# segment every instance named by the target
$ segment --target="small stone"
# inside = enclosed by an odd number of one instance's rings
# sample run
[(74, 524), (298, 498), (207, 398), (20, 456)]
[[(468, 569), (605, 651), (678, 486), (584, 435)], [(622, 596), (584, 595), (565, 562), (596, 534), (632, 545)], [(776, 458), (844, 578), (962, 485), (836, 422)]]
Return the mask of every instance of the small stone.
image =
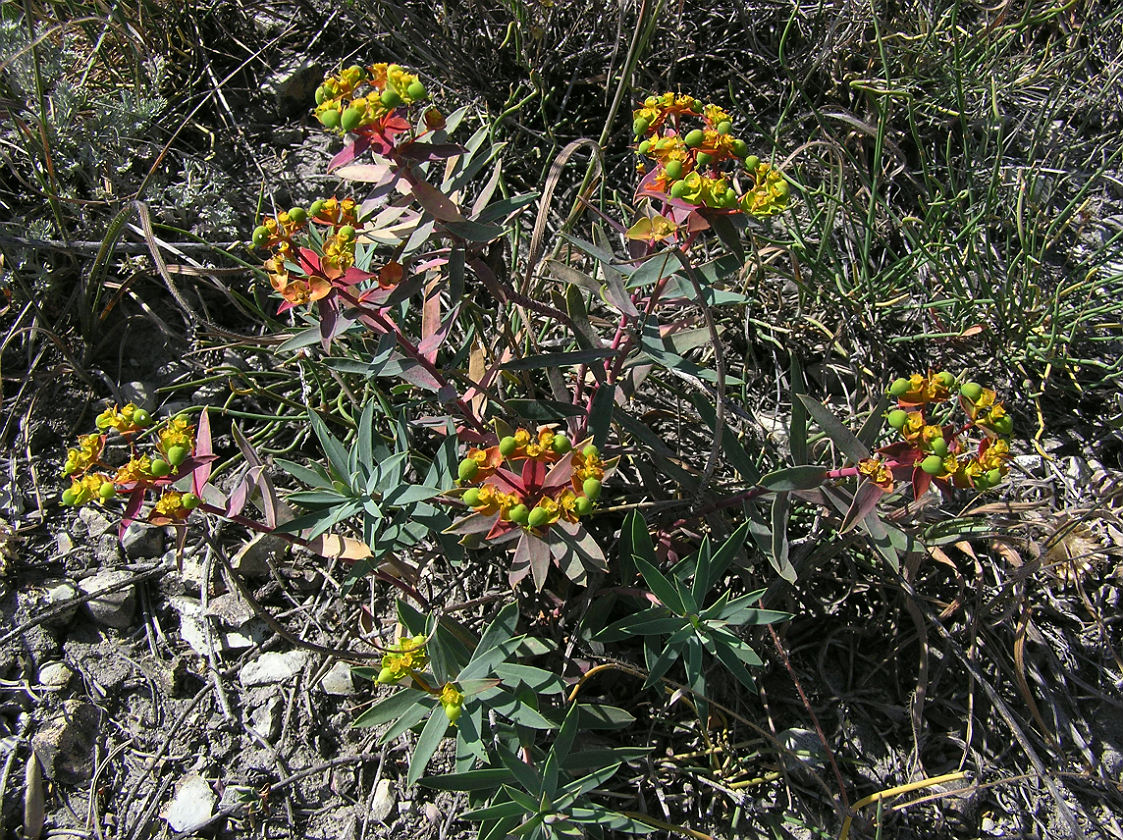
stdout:
[(335, 663), (329, 671), (325, 674), (320, 683), (322, 690), (329, 695), (336, 696), (348, 696), (354, 694), (356, 690), (351, 675), (351, 666), (345, 662), (340, 661)]
[[(216, 653), (223, 653), (244, 650), (260, 644), (265, 639), (264, 624), (248, 624), (244, 630), (221, 628), (205, 613), (199, 600), (188, 596), (179, 595), (168, 598), (168, 604), (180, 615), (180, 636), (199, 656), (210, 657), (210, 645), (213, 645)], [(209, 625), (210, 643), (208, 644), (208, 623)]]
[(82, 530), (91, 537), (98, 537), (110, 531), (112, 523), (98, 508), (87, 505), (82, 507), (79, 511), (78, 521), (82, 526), (75, 528), (76, 532)]
[(163, 815), (172, 831), (185, 832), (201, 827), (209, 821), (213, 814), (213, 808), (217, 798), (205, 779), (196, 773), (185, 777), (177, 784), (172, 801)]
[(160, 556), (164, 548), (164, 533), (162, 529), (136, 522), (132, 522), (126, 529), (121, 539), (121, 544), (127, 557), (132, 559), (149, 558)]
[(123, 404), (132, 403), (138, 407), (150, 412), (154, 411), (156, 407), (153, 385), (138, 380), (124, 383), (120, 388), (119, 393)]
[(74, 674), (64, 662), (55, 661), (46, 663), (40, 667), (37, 680), (38, 684), (44, 689), (56, 691), (66, 688)]
[(62, 710), (48, 722), (47, 726), (33, 737), (33, 747), (46, 775), (54, 781), (64, 784), (79, 784), (90, 779), (93, 772), (93, 752), (101, 720), (101, 712), (96, 706), (76, 700), (71, 700), (64, 703)]
[(269, 652), (262, 654), (259, 658), (244, 665), (239, 674), (240, 683), (246, 688), (284, 682), (294, 677), (302, 671), (307, 661), (307, 653), (297, 650), (283, 653)]
[[(96, 622), (119, 629), (128, 628), (132, 623), (136, 608), (136, 595), (134, 586), (129, 586), (87, 601), (84, 608)], [(100, 572), (80, 582), (80, 587), (84, 593), (89, 594), (130, 579), (132, 575), (128, 571), (110, 569)]]
[(63, 556), (67, 555), (75, 548), (73, 540), (69, 534), (64, 531), (61, 531), (56, 534), (56, 551), (58, 555)]
[(232, 628), (240, 628), (254, 620), (257, 616), (250, 604), (236, 592), (230, 592), (209, 600), (206, 612), (207, 615)]
[(265, 740), (271, 742), (276, 736), (280, 727), (283, 708), (283, 702), (281, 697), (271, 691), (264, 702), (250, 711), (250, 727)]
[[(69, 579), (62, 579), (46, 583), (43, 587), (44, 602), (42, 607), (44, 611), (54, 609), (60, 605), (79, 596), (80, 592), (78, 585)], [(45, 619), (44, 624), (49, 627), (62, 628), (68, 625), (74, 617), (78, 608), (77, 604)]]
[(271, 534), (258, 534), (239, 550), (232, 559), (232, 567), (244, 577), (263, 578), (270, 574), (270, 565), (280, 565), (290, 545), (281, 538)]
[(383, 778), (378, 781), (371, 803), (370, 816), (374, 822), (384, 823), (393, 811), (396, 801), (396, 795), (391, 779)]

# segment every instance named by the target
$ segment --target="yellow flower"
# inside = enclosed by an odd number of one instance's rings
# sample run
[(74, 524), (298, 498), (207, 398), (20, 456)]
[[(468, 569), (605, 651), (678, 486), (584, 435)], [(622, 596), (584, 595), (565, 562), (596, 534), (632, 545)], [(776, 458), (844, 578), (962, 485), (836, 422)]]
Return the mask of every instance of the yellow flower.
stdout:
[(407, 639), (403, 639), (387, 650), (382, 659), (380, 672), (376, 682), (383, 684), (389, 684), (396, 683), (407, 677), (411, 676), (411, 672), (424, 668), (428, 661), (425, 646), (426, 636), (418, 635)]
[(452, 683), (447, 683), (441, 688), (438, 698), (450, 723), (454, 726), (461, 714), (464, 698), (463, 693)]
[(67, 453), (67, 457), (61, 475), (80, 475), (84, 473), (99, 460), (104, 444), (104, 440), (101, 435), (95, 434), (81, 436), (78, 440), (78, 447), (69, 449)]

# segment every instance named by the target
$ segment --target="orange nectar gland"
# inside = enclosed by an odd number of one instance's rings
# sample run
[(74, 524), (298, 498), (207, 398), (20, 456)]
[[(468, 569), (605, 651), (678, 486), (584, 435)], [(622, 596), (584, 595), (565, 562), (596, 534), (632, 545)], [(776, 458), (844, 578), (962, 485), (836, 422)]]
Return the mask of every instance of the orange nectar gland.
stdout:
[(343, 133), (357, 131), (367, 126), (376, 125), (384, 120), (398, 107), (411, 105), (428, 98), (428, 91), (416, 76), (396, 64), (379, 63), (364, 67), (354, 65), (326, 78), (315, 92), (315, 116), (326, 129)]

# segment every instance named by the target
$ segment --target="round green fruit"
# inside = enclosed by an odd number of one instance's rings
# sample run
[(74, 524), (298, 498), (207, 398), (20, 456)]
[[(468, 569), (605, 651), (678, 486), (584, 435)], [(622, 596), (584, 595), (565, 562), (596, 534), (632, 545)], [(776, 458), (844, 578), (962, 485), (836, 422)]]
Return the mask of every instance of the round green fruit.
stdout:
[(323, 86), (318, 86), (315, 92), (315, 101), (316, 105), (322, 104), (327, 98), (327, 92)]
[(994, 431), (1003, 436), (1010, 435), (1013, 430), (1013, 419), (1008, 415), (1002, 415), (992, 421), (991, 425)]
[(167, 451), (167, 460), (170, 465), (177, 468), (187, 458), (189, 451), (187, 447), (180, 445), (172, 445)]
[(359, 108), (350, 107), (342, 112), (340, 123), (341, 128), (345, 131), (354, 131), (359, 125), (363, 117), (363, 113)]
[(110, 501), (116, 494), (116, 490), (115, 485), (111, 482), (103, 482), (100, 487), (98, 493), (99, 496), (102, 501)]
[(672, 159), (667, 162), (664, 167), (664, 170), (667, 176), (670, 180), (675, 181), (681, 178), (683, 170), (682, 162), (676, 159)]
[(633, 134), (638, 137), (645, 135), (651, 123), (645, 118), (641, 117), (635, 119), (633, 123)]
[(1001, 482), (1003, 477), (1001, 471), (997, 468), (989, 470), (986, 474), (987, 482), (992, 487), (996, 486)]
[(721, 121), (716, 127), (717, 133), (721, 135), (727, 135), (731, 133), (732, 129), (732, 123), (729, 121)]
[(480, 492), (478, 488), (472, 487), (467, 490), (462, 497), (463, 502), (470, 507), (475, 507), (479, 502)]
[(887, 415), (888, 425), (899, 432), (905, 425), (908, 419), (908, 414), (905, 410), (899, 409), (895, 409)]
[(151, 461), (150, 466), (150, 471), (152, 475), (158, 478), (164, 477), (170, 474), (171, 470), (171, 465), (165, 460), (161, 458), (156, 458)]
[(539, 528), (547, 524), (550, 518), (550, 512), (544, 508), (537, 506), (529, 511), (526, 524), (532, 528)]
[[(508, 510), (508, 517), (511, 521), (524, 526), (528, 524), (530, 511), (525, 504), (518, 504)], [(538, 507), (534, 510), (541, 510)]]
[(252, 235), (252, 242), (254, 247), (261, 248), (266, 246), (270, 239), (270, 231), (266, 226), (262, 225), (255, 228)]
[(594, 444), (588, 444), (583, 448), (582, 453), (586, 458), (595, 458), (599, 456), (599, 448)]
[(787, 181), (782, 180), (775, 183), (772, 189), (775, 194), (781, 198), (786, 197), (790, 194), (790, 186)]
[(340, 111), (336, 109), (329, 109), (319, 113), (319, 119), (321, 123), (325, 128), (332, 129), (339, 128), (342, 115)]
[(68, 488), (61, 493), (61, 503), (66, 506), (73, 506), (77, 499), (77, 492), (72, 488)]
[(319, 215), (323, 208), (324, 204), (324, 200), (316, 200), (309, 206), (308, 211), (309, 215), (315, 217)]
[(387, 89), (382, 92), (380, 99), (383, 106), (387, 108), (395, 108), (402, 104), (402, 98), (397, 92), (391, 89)]
[(688, 192), (689, 187), (685, 180), (675, 181), (671, 186), (670, 191), (671, 198), (681, 198)]
[(954, 375), (947, 371), (942, 371), (937, 374), (935, 378), (938, 383), (945, 388), (950, 389), (955, 385), (956, 379)]
[(701, 146), (705, 139), (705, 135), (703, 131), (699, 129), (694, 129), (688, 133), (684, 139), (685, 145), (691, 148), (695, 148)]
[(424, 85), (419, 80), (415, 80), (408, 85), (406, 92), (410, 99), (414, 101), (421, 100), (427, 98), (427, 90)]
[(967, 382), (960, 388), (960, 394), (969, 401), (973, 403), (977, 401), (982, 396), (983, 390), (982, 386), (974, 382)]
[(888, 392), (890, 396), (899, 398), (905, 395), (910, 390), (911, 386), (910, 380), (905, 378), (897, 378), (889, 387)]
[(935, 476), (943, 472), (944, 464), (944, 459), (938, 455), (929, 455), (922, 460), (920, 464), (921, 470), (930, 475)]
[(637, 152), (642, 155), (646, 155), (650, 152), (652, 145), (651, 141), (645, 140), (640, 142), (637, 148)]
[(945, 438), (939, 437), (931, 441), (929, 445), (930, 452), (941, 457), (941, 458), (946, 457), (949, 451), (949, 447)]
[(713, 162), (713, 156), (707, 153), (699, 153), (696, 158), (698, 166), (702, 168), (710, 166)]
[(148, 411), (141, 409), (136, 409), (132, 415), (132, 424), (140, 428), (144, 428), (151, 424), (152, 419)]
[(343, 225), (337, 230), (337, 235), (341, 241), (348, 242), (354, 239), (356, 234), (355, 228), (350, 225)]
[(586, 497), (578, 497), (574, 502), (574, 512), (579, 516), (587, 516), (592, 512), (593, 504), (591, 500)]
[(551, 444), (553, 451), (559, 454), (564, 454), (570, 451), (572, 447), (572, 445), (568, 437), (563, 434), (555, 434)]
[(598, 500), (601, 494), (602, 488), (601, 480), (591, 477), (584, 480), (582, 487), (585, 497), (594, 502)]
[(303, 207), (295, 206), (288, 211), (289, 218), (298, 225), (303, 224), (307, 221), (308, 215), (307, 211)]
[(499, 442), (498, 448), (501, 455), (508, 457), (515, 453), (518, 448), (518, 442), (514, 436), (504, 436)]
[(184, 509), (189, 510), (193, 510), (197, 508), (202, 504), (202, 500), (196, 494), (188, 492), (182, 495), (180, 500)]
[(736, 138), (731, 145), (731, 150), (736, 157), (743, 159), (747, 157), (749, 153), (749, 148), (746, 142)]
[(751, 155), (744, 159), (744, 167), (750, 172), (755, 173), (760, 164), (760, 160), (758, 156), (754, 155)]
[(458, 476), (461, 481), (470, 481), (475, 478), (479, 471), (479, 464), (473, 459), (469, 458), (461, 461), (458, 467)]

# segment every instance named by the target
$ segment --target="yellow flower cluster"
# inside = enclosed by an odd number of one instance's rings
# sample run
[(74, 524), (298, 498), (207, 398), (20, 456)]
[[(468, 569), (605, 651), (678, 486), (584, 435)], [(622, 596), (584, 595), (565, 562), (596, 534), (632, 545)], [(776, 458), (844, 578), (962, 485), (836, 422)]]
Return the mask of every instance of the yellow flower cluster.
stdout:
[(428, 660), (425, 646), (426, 640), (425, 636), (417, 635), (410, 638), (401, 640), (389, 648), (382, 658), (380, 672), (376, 681), (382, 684), (393, 684), (411, 676), (412, 672), (419, 671), (426, 666)]
[(77, 447), (68, 449), (65, 463), (61, 475), (83, 474), (91, 467), (98, 462), (104, 447), (105, 441), (104, 437), (96, 433), (79, 437)]
[(400, 106), (412, 104), (429, 97), (425, 87), (416, 76), (396, 64), (376, 63), (365, 68), (356, 64), (326, 78), (315, 92), (316, 106), (314, 114), (325, 128), (342, 132), (353, 132), (368, 126), (378, 126)]
[(449, 721), (449, 723), (455, 725), (461, 714), (464, 700), (464, 694), (452, 683), (447, 683), (439, 690), (438, 699)]
[[(718, 105), (705, 104), (689, 95), (669, 93), (649, 97), (633, 113), (633, 131), (638, 140), (637, 153), (655, 161), (654, 177), (643, 188), (696, 206), (763, 216), (772, 215), (786, 208), (790, 191), (788, 183), (779, 172), (750, 154), (747, 143), (733, 134), (731, 115)], [(742, 177), (751, 180), (751, 187), (744, 191), (739, 181)], [(688, 120), (701, 121), (701, 127), (689, 128)], [(640, 162), (640, 172), (647, 172), (647, 164)]]
[(113, 429), (122, 434), (132, 434), (150, 425), (151, 418), (148, 412), (132, 403), (127, 403), (122, 409), (116, 406), (108, 407), (95, 419), (95, 426), (101, 430)]

